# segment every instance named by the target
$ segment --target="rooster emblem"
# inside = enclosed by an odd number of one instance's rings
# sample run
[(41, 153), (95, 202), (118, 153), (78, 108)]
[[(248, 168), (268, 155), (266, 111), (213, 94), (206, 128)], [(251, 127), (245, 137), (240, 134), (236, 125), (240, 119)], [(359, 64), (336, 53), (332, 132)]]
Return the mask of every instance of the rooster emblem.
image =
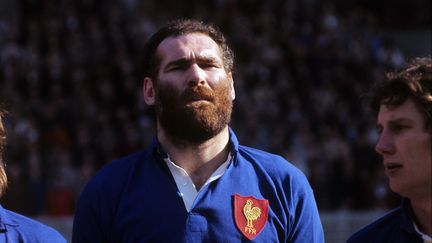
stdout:
[(243, 212), (247, 220), (247, 227), (253, 228), (253, 221), (257, 220), (260, 217), (261, 213), (261, 209), (257, 207), (253, 207), (252, 209), (252, 204), (253, 204), (252, 200), (248, 199), (246, 202), (245, 206), (243, 208)]
[(260, 234), (266, 224), (268, 218), (269, 204), (268, 200), (255, 198), (254, 196), (242, 196), (238, 194), (234, 194), (234, 218), (236, 225), (239, 230), (247, 239), (252, 240)]

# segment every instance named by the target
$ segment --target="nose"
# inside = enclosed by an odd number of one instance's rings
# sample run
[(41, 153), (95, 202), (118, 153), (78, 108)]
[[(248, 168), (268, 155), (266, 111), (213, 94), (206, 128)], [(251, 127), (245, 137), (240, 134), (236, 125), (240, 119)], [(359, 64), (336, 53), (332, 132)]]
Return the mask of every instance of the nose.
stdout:
[(375, 147), (375, 151), (381, 155), (383, 156), (386, 155), (394, 153), (395, 149), (395, 147), (393, 142), (392, 135), (387, 133), (388, 132), (383, 131), (380, 135), (377, 143)]
[(188, 85), (191, 86), (205, 85), (207, 81), (206, 80), (206, 72), (197, 64), (192, 64), (189, 69), (187, 78), (188, 80)]

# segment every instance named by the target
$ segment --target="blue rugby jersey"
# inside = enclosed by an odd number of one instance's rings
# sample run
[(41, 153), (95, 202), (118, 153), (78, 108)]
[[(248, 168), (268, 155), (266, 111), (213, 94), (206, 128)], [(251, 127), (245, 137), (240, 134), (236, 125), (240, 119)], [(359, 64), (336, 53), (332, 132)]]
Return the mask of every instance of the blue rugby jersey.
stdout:
[(62, 235), (52, 228), (45, 225), (29, 218), (11, 211), (4, 209), (0, 204), (0, 242), (5, 243), (43, 243), (47, 242), (52, 243), (66, 243), (66, 239)]
[(415, 230), (414, 225), (409, 213), (409, 199), (404, 199), (401, 206), (393, 210), (379, 219), (373, 222), (352, 235), (348, 240), (347, 243), (361, 243), (365, 242), (376, 243), (423, 243), (423, 239)]
[(255, 149), (239, 145), (234, 133), (230, 129), (231, 162), (223, 176), (202, 188), (188, 213), (174, 180), (163, 158), (165, 155), (161, 150), (156, 138), (145, 152), (136, 153), (106, 165), (88, 184), (82, 193), (78, 202), (73, 227), (73, 242), (242, 242), (249, 241), (236, 225), (234, 210), (243, 210), (244, 208), (234, 208), (234, 195), (252, 196), (258, 199), (268, 200), (268, 217), (262, 229), (251, 242), (324, 242), (323, 230), (321, 224), (312, 189), (303, 173), (281, 157)]

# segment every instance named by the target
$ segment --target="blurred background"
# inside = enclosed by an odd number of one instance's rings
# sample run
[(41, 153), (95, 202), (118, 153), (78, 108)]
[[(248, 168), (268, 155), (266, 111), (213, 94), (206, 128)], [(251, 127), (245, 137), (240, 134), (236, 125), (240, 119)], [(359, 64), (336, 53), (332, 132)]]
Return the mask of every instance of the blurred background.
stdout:
[(188, 1), (160, 0), (156, 1), (114, 0), (0, 0), (0, 105), (10, 111), (5, 120), (8, 138), (5, 159), (10, 188), (0, 202), (4, 207), (40, 220), (58, 229), (69, 239), (75, 203), (84, 185), (102, 166), (112, 160), (146, 147), (154, 133), (154, 122), (149, 108), (144, 103), (141, 95), (142, 69), (139, 62), (141, 47), (153, 32), (168, 20), (176, 17), (193, 18), (215, 23), (226, 35), (236, 55), (235, 76), (236, 98), (232, 124), (241, 143), (282, 155), (302, 170), (308, 177), (313, 188), (326, 232), (326, 242), (344, 242), (350, 234), (399, 203), (399, 198), (389, 191), (380, 160), (373, 148), (377, 138), (374, 120), (361, 97), (375, 81), (383, 78), (385, 72), (399, 67), (414, 56), (431, 56), (431, 2), (427, 0), (333, 0), (224, 0)]

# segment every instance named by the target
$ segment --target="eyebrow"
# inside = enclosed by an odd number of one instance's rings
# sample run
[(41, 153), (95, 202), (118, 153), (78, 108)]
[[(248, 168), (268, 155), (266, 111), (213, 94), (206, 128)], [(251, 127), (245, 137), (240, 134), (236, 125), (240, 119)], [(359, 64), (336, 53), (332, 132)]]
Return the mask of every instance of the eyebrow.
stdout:
[(193, 60), (197, 60), (195, 61), (199, 64), (205, 63), (203, 64), (217, 64), (222, 66), (222, 64), (217, 58), (209, 56), (198, 56), (194, 58), (192, 58), (186, 57), (171, 61), (165, 66), (164, 70), (167, 70), (172, 67), (189, 65), (189, 64), (193, 63)]
[[(412, 121), (411, 119), (407, 118), (395, 118), (397, 119), (390, 120), (386, 122), (387, 124), (392, 125), (402, 123), (407, 123), (405, 122), (411, 123)], [(377, 123), (376, 128), (379, 129), (383, 127), (381, 123)]]
[(395, 118), (397, 119), (389, 120), (388, 123), (393, 124), (397, 123), (412, 122), (412, 119), (406, 118)]

